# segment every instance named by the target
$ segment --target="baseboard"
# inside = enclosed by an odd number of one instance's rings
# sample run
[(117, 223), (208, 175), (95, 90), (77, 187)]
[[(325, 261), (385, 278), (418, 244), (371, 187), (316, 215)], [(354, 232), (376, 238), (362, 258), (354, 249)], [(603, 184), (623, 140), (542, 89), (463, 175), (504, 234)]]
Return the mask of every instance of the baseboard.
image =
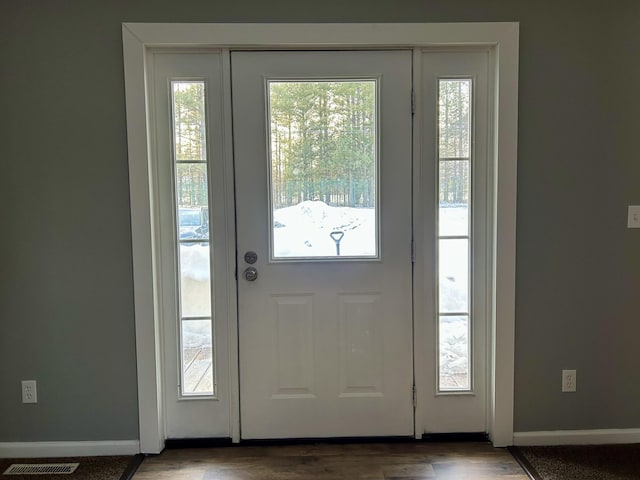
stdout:
[(633, 443), (640, 443), (640, 429), (635, 428), (633, 429), (608, 429), (586, 430), (569, 430), (547, 431), (519, 432), (514, 432), (513, 443), (518, 446), (537, 446), (568, 445), (624, 444)]
[(58, 442), (0, 442), (0, 458), (40, 458), (95, 456), (122, 455), (134, 455), (140, 453), (140, 445), (139, 440), (126, 440), (122, 441), (82, 441), (70, 442), (66, 441)]

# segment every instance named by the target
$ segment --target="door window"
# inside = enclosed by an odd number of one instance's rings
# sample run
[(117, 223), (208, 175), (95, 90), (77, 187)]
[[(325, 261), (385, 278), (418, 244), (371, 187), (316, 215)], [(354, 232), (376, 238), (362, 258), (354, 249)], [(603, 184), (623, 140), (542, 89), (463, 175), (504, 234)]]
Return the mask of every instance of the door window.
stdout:
[(271, 255), (273, 260), (320, 258), (374, 258), (378, 256), (377, 211), (377, 80), (366, 80), (268, 81), (270, 140)]

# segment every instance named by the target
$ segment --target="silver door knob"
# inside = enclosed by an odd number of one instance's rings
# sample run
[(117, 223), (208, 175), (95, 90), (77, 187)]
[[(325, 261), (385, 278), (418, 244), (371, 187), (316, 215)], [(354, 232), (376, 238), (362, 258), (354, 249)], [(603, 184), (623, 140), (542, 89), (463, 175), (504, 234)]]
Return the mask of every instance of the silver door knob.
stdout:
[(249, 264), (253, 264), (256, 263), (258, 256), (257, 258), (257, 253), (252, 251), (249, 251), (245, 253), (244, 258), (245, 262)]
[(252, 282), (256, 280), (258, 276), (258, 272), (256, 268), (254, 267), (247, 267), (244, 271), (243, 275), (246, 280)]

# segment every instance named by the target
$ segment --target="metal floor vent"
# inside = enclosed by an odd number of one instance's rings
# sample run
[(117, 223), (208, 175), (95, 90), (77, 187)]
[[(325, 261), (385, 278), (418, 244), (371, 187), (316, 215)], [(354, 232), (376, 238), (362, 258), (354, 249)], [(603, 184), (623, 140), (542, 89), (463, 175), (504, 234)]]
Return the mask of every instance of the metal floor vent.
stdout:
[(62, 474), (70, 474), (74, 472), (79, 465), (79, 463), (57, 463), (59, 464), (50, 463), (48, 464), (12, 464), (2, 475), (39, 475)]

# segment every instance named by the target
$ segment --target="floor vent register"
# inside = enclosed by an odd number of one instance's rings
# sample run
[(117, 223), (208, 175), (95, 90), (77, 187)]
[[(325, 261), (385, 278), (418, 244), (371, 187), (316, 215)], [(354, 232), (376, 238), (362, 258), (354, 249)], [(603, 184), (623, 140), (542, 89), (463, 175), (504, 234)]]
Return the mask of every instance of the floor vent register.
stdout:
[(64, 474), (70, 474), (74, 472), (80, 463), (61, 463), (55, 464), (51, 463), (49, 464), (12, 464), (8, 469), (4, 471), (3, 475), (41, 475)]

